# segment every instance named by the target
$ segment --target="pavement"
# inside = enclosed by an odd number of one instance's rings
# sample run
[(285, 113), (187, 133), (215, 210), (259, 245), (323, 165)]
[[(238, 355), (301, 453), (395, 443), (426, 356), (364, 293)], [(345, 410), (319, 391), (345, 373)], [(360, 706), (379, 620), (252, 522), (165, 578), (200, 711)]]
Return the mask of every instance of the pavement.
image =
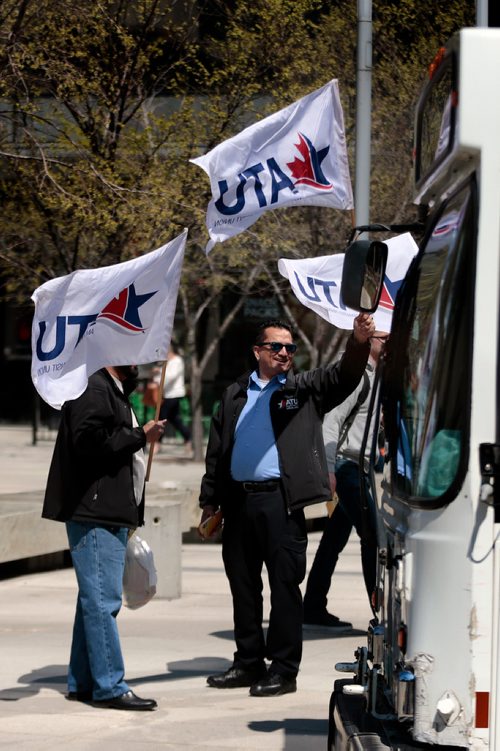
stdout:
[[(353, 622), (353, 630), (339, 636), (324, 629), (304, 632), (304, 650), (297, 693), (263, 699), (250, 697), (247, 689), (217, 690), (206, 686), (206, 675), (229, 668), (234, 650), (231, 599), (222, 564), (220, 543), (182, 544), (182, 597), (171, 600), (155, 599), (139, 610), (122, 609), (118, 621), (126, 667), (126, 679), (139, 696), (156, 698), (159, 708), (155, 712), (141, 713), (102, 709), (65, 700), (66, 675), (77, 586), (71, 567), (0, 579), (0, 657), (0, 749), (23, 751), (56, 751), (69, 748), (73, 751), (139, 751), (212, 749), (238, 751), (324, 751), (327, 747), (328, 705), (335, 678), (342, 677), (334, 668), (336, 662), (352, 660), (355, 647), (364, 644), (370, 613), (362, 579), (358, 539), (353, 535), (339, 560), (332, 585), (329, 609), (343, 619)], [(53, 436), (48, 435), (32, 445), (30, 427), (0, 427), (0, 493), (42, 492), (53, 447)], [(153, 462), (150, 481), (156, 492), (169, 484), (198, 483), (204, 466), (184, 458), (182, 447), (167, 444)], [(310, 533), (307, 559), (310, 568), (321, 532)], [(266, 619), (269, 605), (267, 581), (264, 588)]]

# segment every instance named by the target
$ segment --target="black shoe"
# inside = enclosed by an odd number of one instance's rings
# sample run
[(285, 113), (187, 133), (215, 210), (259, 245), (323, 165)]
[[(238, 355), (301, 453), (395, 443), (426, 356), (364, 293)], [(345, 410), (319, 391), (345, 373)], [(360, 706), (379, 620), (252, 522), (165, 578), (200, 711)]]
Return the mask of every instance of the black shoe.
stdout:
[(275, 673), (270, 672), (267, 676), (250, 687), (250, 696), (262, 697), (282, 695), (288, 693), (294, 693), (297, 689), (295, 678), (286, 678), (285, 676)]
[(157, 707), (157, 702), (152, 699), (143, 699), (135, 695), (133, 691), (130, 690), (117, 697), (93, 702), (93, 705), (98, 707), (124, 710), (145, 711), (155, 710)]
[(340, 620), (337, 616), (331, 614), (325, 610), (326, 611), (309, 612), (304, 614), (303, 624), (306, 629), (316, 627), (327, 628), (340, 633), (351, 630), (353, 628), (352, 623)]
[(92, 701), (92, 691), (71, 691), (66, 694), (65, 698), (70, 701), (87, 702)]
[(231, 667), (226, 672), (214, 675), (208, 676), (207, 681), (208, 686), (215, 688), (232, 688), (249, 687), (266, 675), (266, 669), (263, 667), (252, 669), (247, 669), (235, 667)]

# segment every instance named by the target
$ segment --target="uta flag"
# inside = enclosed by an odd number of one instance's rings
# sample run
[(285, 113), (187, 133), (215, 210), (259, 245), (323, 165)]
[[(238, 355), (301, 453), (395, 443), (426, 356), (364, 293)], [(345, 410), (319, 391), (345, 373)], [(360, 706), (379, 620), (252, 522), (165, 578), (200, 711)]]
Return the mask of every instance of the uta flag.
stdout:
[(35, 290), (32, 296), (35, 306), (32, 330), (32, 362), (31, 373), (34, 386), (42, 398), (54, 408), (59, 409), (65, 401), (77, 398), (86, 388), (89, 376), (101, 368), (107, 366), (149, 363), (166, 359), (170, 342), (187, 234), (187, 230), (167, 244), (140, 257), (118, 264), (97, 269), (79, 270), (68, 275), (50, 280)]
[[(343, 253), (338, 254), (297, 260), (283, 259), (278, 260), (278, 271), (290, 281), (293, 291), (300, 302), (337, 327), (343, 329), (352, 329), (354, 320), (358, 312), (346, 307), (341, 298), (341, 285), (344, 257)], [(379, 306), (373, 315), (377, 331), (390, 332), (396, 295), (412, 260), (418, 251), (418, 247), (409, 232), (385, 241), (388, 247), (388, 259)]]
[(210, 239), (205, 249), (208, 254), (214, 245), (242, 232), (254, 223), (265, 211), (292, 206), (318, 205), (344, 210), (354, 208), (342, 111), (337, 80), (333, 80), (324, 86), (283, 109), (248, 127), (234, 137), (223, 142), (206, 154), (189, 160), (204, 169), (210, 178), (212, 194), (207, 210), (206, 223)]

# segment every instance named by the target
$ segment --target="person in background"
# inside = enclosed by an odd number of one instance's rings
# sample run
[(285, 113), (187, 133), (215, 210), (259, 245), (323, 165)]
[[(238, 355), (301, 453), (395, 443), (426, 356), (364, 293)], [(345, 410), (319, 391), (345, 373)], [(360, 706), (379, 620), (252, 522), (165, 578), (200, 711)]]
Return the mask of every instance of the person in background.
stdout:
[(65, 522), (72, 560), (78, 584), (78, 594), (68, 674), (68, 700), (90, 702), (96, 707), (142, 711), (153, 710), (158, 706), (154, 699), (142, 699), (131, 690), (124, 677), (124, 666), (116, 620), (122, 604), (122, 584), (127, 542), (130, 531), (143, 524), (145, 475), (144, 446), (163, 435), (164, 421), (149, 421), (140, 428), (127, 398), (137, 385), (138, 368), (134, 366), (108, 366), (90, 376), (87, 388), (81, 396), (64, 404), (48, 477), (42, 514), (44, 518)]
[[(255, 371), (247, 373), (226, 389), (211, 424), (206, 456), (206, 471), (201, 483), (200, 504), (202, 509), (201, 524), (221, 507), (223, 512), (222, 555), (232, 594), (236, 649), (232, 666), (223, 673), (209, 676), (207, 682), (210, 687), (222, 689), (249, 687), (251, 696), (268, 697), (294, 692), (302, 653), (302, 599), (300, 584), (305, 576), (307, 542), (304, 506), (331, 498), (321, 427), (324, 414), (343, 401), (356, 387), (363, 374), (369, 353), (369, 339), (375, 328), (372, 317), (361, 313), (354, 321), (354, 331), (347, 343), (345, 354), (340, 362), (295, 375), (292, 366), (296, 347), (290, 325), (278, 320), (267, 321), (258, 328), (252, 349), (256, 362)], [(266, 565), (271, 593), (271, 608), (266, 639), (263, 630), (262, 566)], [(264, 662), (270, 660), (269, 671)]]
[[(380, 353), (388, 336), (385, 332), (376, 331), (370, 340), (371, 346), (370, 355), (363, 378), (357, 387), (345, 401), (325, 416), (323, 423), (323, 434), (332, 493), (337, 493), (338, 503), (327, 521), (308, 577), (304, 599), (304, 627), (326, 627), (339, 633), (352, 629), (352, 624), (327, 611), (327, 603), (331, 580), (340, 554), (346, 545), (354, 526), (360, 539), (362, 567), (366, 590), (370, 599), (375, 586), (377, 549), (375, 529), (363, 530), (361, 483), (365, 484), (366, 492), (370, 495), (366, 475), (360, 471), (359, 461), (363, 438), (368, 417), (369, 398)], [(374, 463), (378, 464), (378, 442), (374, 449)], [(369, 441), (367, 455), (372, 455)]]
[[(180, 412), (180, 402), (182, 398), (186, 396), (185, 379), (185, 371), (184, 360), (177, 352), (174, 345), (171, 343), (167, 358), (163, 391), (163, 399), (160, 411), (160, 418), (167, 421), (170, 424), (180, 433), (183, 439), (186, 453), (191, 453), (192, 449), (191, 434), (189, 429), (182, 420)], [(158, 370), (155, 375), (155, 382), (160, 383), (160, 375)]]

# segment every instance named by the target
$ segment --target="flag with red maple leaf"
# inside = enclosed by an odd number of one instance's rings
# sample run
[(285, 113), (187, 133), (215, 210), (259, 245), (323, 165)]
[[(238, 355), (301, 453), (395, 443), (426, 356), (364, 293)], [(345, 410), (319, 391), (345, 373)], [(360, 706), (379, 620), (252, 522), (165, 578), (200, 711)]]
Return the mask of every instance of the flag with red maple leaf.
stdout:
[(285, 108), (248, 127), (235, 136), (221, 143), (205, 155), (189, 160), (206, 171), (210, 178), (212, 194), (207, 210), (206, 223), (210, 238), (206, 248), (207, 254), (214, 245), (242, 232), (255, 222), (265, 211), (283, 207), (317, 205), (346, 210), (354, 208), (342, 111), (337, 80), (332, 81)]

